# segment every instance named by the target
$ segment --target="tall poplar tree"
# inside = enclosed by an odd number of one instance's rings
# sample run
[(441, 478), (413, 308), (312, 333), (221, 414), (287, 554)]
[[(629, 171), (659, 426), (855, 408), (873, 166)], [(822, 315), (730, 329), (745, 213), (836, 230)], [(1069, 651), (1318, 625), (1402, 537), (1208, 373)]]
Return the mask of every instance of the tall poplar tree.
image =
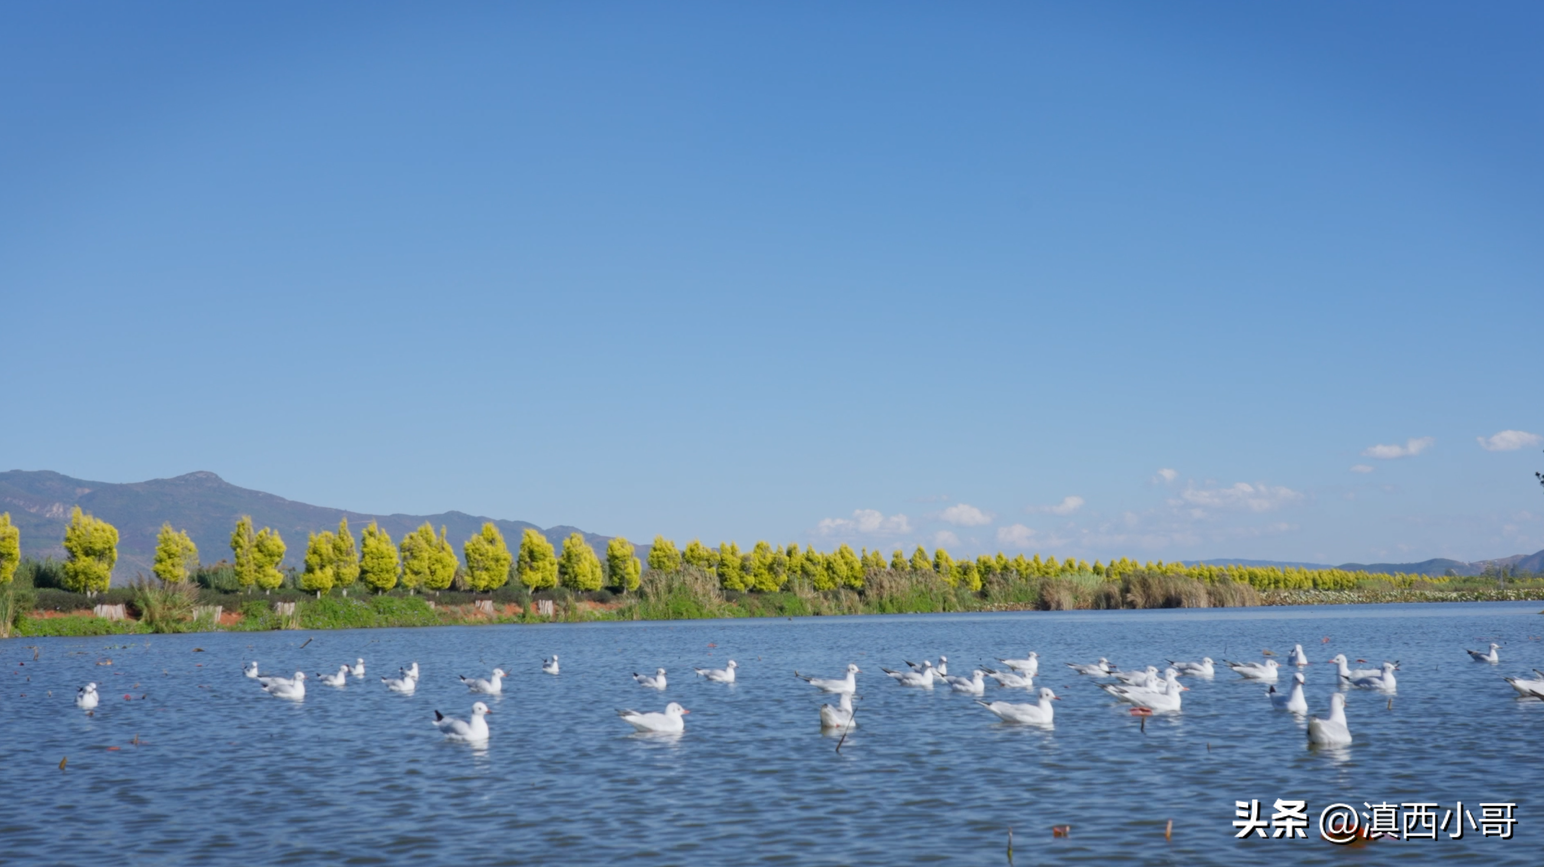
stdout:
[(682, 554), (683, 561), (687, 564), (710, 572), (717, 562), (714, 552), (701, 543), (700, 540), (695, 539), (687, 545)]
[(717, 559), (717, 572), (722, 588), (740, 591), (746, 590), (746, 586), (741, 552), (736, 542), (720, 543)]
[(198, 564), (198, 552), (195, 544), (185, 531), (175, 531), (168, 521), (159, 531), (152, 572), (165, 583), (180, 583), (188, 579)]
[(9, 513), (0, 513), (0, 584), (8, 584), (12, 581), (20, 563), (20, 535), (19, 528), (12, 524)]
[(913, 571), (920, 572), (929, 572), (933, 570), (933, 565), (925, 550), (922, 546), (918, 545), (910, 558), (910, 567)]
[(410, 589), (424, 588), (431, 590), (442, 590), (450, 586), (457, 564), (456, 556), (453, 549), (445, 538), (445, 528), (441, 528), (440, 536), (436, 537), (431, 524), (426, 522), (416, 530), (405, 535), (400, 544), (402, 567), (401, 585)]
[(558, 574), (561, 585), (570, 589), (585, 592), (600, 590), (604, 585), (604, 574), (599, 560), (594, 550), (586, 541), (581, 533), (573, 532), (564, 540), (562, 552), (558, 561)]
[(379, 594), (394, 588), (398, 581), (399, 566), (398, 551), (389, 534), (372, 521), (362, 532), (360, 547), (361, 554), (359, 580)]
[(309, 533), (303, 571), (300, 580), (300, 589), (320, 595), (329, 591), (335, 584), (335, 568), (334, 564), (336, 539), (332, 531), (323, 531), (319, 533)]
[(528, 589), (535, 590), (556, 587), (558, 583), (558, 566), (555, 552), (549, 540), (541, 532), (527, 527), (523, 532), (516, 565), (516, 572), (519, 579)]
[(956, 579), (953, 559), (946, 550), (940, 547), (935, 550), (933, 561), (933, 570), (944, 580), (953, 585)]
[(250, 516), (243, 515), (238, 521), (232, 534), (230, 544), (233, 555), (233, 571), (238, 585), (249, 590), (257, 584), (257, 568), (254, 553), (255, 534)]
[(334, 537), (334, 555), (331, 562), (335, 587), (342, 588), (346, 596), (347, 589), (355, 583), (360, 574), (360, 559), (354, 538), (345, 515), (340, 521), (338, 530)]
[(752, 589), (763, 592), (775, 592), (780, 588), (782, 581), (782, 573), (778, 568), (779, 552), (766, 541), (757, 541), (748, 557), (748, 572), (746, 583)]
[(681, 556), (674, 542), (665, 538), (661, 535), (656, 535), (647, 562), (650, 570), (662, 572), (673, 572), (680, 570), (682, 562)]
[[(641, 565), (639, 558), (635, 556), (635, 547), (624, 537), (614, 537), (607, 543), (606, 556), (607, 571), (612, 585), (626, 592), (635, 591), (640, 585)], [(657, 568), (653, 564), (653, 550), (650, 556), (650, 570)], [(656, 551), (659, 542), (662, 537), (656, 537)]]
[(252, 553), (256, 571), (256, 583), (268, 592), (283, 585), (284, 575), (280, 567), (286, 552), (286, 546), (277, 530), (265, 527), (257, 533), (253, 541)]

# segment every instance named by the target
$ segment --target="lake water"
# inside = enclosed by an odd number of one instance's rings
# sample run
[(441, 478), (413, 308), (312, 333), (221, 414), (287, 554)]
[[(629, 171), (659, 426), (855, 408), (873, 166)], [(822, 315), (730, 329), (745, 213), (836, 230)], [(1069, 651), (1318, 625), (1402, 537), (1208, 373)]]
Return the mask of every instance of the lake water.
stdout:
[[(1416, 863), (1539, 864), (1544, 816), (1534, 795), (1544, 789), (1544, 702), (1518, 699), (1501, 677), (1544, 667), (1544, 620), (1530, 603), (901, 616), (201, 635), (0, 641), (0, 863), (51, 864), (1006, 864), (1010, 827), (1016, 864), (1347, 864)], [(1514, 840), (1485, 839), (1466, 825), (1462, 840), (1377, 841), (1357, 851), (1310, 839), (1233, 839), (1234, 801), (1260, 799), (1267, 819), (1276, 798), (1306, 800), (1312, 819), (1328, 804), (1427, 801), (1479, 811), (1479, 802), (1517, 802)], [(1223, 658), (1257, 660), (1266, 647), (1284, 657), (1297, 641), (1310, 652), (1307, 693), (1313, 713), (1325, 714), (1334, 680), (1330, 656), (1400, 661), (1398, 697), (1351, 690), (1347, 708), (1355, 743), (1341, 754), (1309, 750), (1302, 725), (1220, 665)], [(964, 695), (900, 688), (878, 670), (947, 654), (953, 672), (1034, 649), (1043, 660), (1040, 681), (1062, 695), (1053, 730), (1002, 724)], [(1220, 662), (1215, 681), (1191, 681), (1181, 714), (1140, 721), (1062, 663), (1106, 657), (1127, 667), (1210, 655)], [(483, 752), (445, 742), (430, 722), (435, 709), (464, 717), (473, 701), (455, 675), (483, 676), (497, 664), (512, 674), (493, 706), (491, 745)], [(840, 748), (817, 724), (824, 696), (793, 676), (793, 669), (834, 676), (851, 660), (860, 665), (857, 725)], [(257, 659), (266, 673), (330, 671), (359, 655), (366, 658), (370, 677), (337, 691), (312, 681), (302, 704), (270, 698), (240, 672), (243, 660)], [(659, 710), (672, 699), (692, 710), (681, 738), (633, 737), (614, 709)], [(390, 694), (377, 679), (416, 659), (423, 673), (416, 696)], [(730, 688), (692, 677), (691, 666), (717, 667), (737, 659), (740, 682)], [(91, 718), (72, 705), (76, 686), (98, 681), (103, 704)], [(666, 666), (671, 682), (664, 695), (635, 686), (629, 674)], [(1462, 650), (1500, 642), (1502, 665), (1473, 664)], [(1027, 693), (989, 686), (987, 699), (1031, 700)], [(540, 659), (557, 651), (562, 676), (541, 674)]]

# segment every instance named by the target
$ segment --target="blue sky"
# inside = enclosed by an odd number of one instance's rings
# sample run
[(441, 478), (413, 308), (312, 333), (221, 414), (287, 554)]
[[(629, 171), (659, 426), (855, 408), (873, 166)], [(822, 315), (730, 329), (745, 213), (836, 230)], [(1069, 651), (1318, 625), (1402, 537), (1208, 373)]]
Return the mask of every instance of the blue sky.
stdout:
[(135, 481), (201, 469), (296, 500), (373, 512), (463, 511), (630, 536), (894, 545), (1171, 559), (1225, 556), (1327, 562), (1495, 557), (1544, 549), (1541, 329), (1544, 314), (1544, 9), (1529, 3), (1190, 4), (76, 4), (0, 6), (0, 363), (5, 371), (0, 469), (49, 469), (100, 481)]

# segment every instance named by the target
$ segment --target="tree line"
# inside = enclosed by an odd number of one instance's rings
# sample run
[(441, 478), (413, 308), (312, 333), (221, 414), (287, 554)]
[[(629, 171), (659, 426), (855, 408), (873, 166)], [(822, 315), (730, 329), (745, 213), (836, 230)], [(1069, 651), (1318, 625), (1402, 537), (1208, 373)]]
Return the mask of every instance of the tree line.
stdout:
[[(798, 586), (820, 591), (862, 588), (877, 573), (931, 573), (950, 585), (979, 592), (988, 580), (1028, 582), (1073, 574), (1092, 575), (1112, 582), (1137, 572), (1178, 575), (1209, 583), (1245, 583), (1259, 590), (1288, 589), (1346, 590), (1371, 577), (1406, 585), (1416, 580), (1442, 581), (1425, 576), (1372, 574), (1333, 569), (1228, 566), (1136, 561), (1125, 557), (1105, 563), (1071, 558), (994, 554), (956, 559), (944, 549), (884, 552), (842, 544), (829, 553), (795, 543), (778, 546), (760, 540), (745, 552), (732, 540), (711, 548), (696, 538), (681, 548), (672, 540), (656, 535), (647, 557), (648, 570), (667, 574), (693, 568), (712, 576), (725, 591), (771, 593)], [(610, 538), (602, 558), (577, 531), (567, 536), (559, 552), (539, 530), (525, 529), (514, 553), (491, 521), (462, 543), (459, 559), (443, 525), (437, 533), (428, 522), (396, 541), (372, 520), (356, 539), (345, 516), (336, 529), (309, 533), (298, 587), (321, 595), (337, 588), (343, 592), (358, 584), (378, 593), (401, 587), (413, 592), (447, 590), (454, 585), (474, 592), (490, 592), (515, 581), (532, 591), (561, 587), (583, 592), (609, 588), (629, 592), (639, 587), (644, 566), (627, 538)], [(75, 506), (62, 543), (68, 559), (61, 565), (67, 590), (90, 593), (107, 590), (117, 557), (118, 530)], [(230, 537), (234, 577), (241, 588), (272, 590), (284, 585), (286, 544), (277, 529), (255, 528), (250, 516), (239, 518)], [(159, 530), (152, 572), (168, 585), (188, 581), (199, 566), (199, 550), (186, 532), (166, 524)], [(0, 513), (0, 585), (10, 582), (20, 561), (19, 529)]]

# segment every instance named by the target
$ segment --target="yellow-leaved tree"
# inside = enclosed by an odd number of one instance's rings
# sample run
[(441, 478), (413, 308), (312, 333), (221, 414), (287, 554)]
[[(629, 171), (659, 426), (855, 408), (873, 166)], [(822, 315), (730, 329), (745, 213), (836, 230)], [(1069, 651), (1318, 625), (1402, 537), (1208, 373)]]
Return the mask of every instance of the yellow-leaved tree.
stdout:
[(181, 531), (174, 530), (168, 521), (159, 531), (152, 571), (164, 583), (181, 583), (187, 580), (198, 565), (198, 554), (197, 547), (185, 530)]
[(558, 561), (558, 577), (562, 586), (583, 592), (600, 590), (604, 584), (604, 573), (596, 553), (579, 532), (573, 532), (565, 539), (562, 552)]
[(63, 546), (68, 556), (63, 568), (65, 588), (74, 592), (93, 593), (107, 590), (110, 585), (112, 571), (117, 559), (118, 530), (110, 524), (85, 513), (77, 506), (72, 509), (70, 522), (66, 528)]
[(516, 563), (516, 573), (519, 579), (528, 589), (535, 590), (556, 587), (558, 583), (558, 565), (554, 548), (544, 535), (535, 529), (527, 528), (523, 532)]

